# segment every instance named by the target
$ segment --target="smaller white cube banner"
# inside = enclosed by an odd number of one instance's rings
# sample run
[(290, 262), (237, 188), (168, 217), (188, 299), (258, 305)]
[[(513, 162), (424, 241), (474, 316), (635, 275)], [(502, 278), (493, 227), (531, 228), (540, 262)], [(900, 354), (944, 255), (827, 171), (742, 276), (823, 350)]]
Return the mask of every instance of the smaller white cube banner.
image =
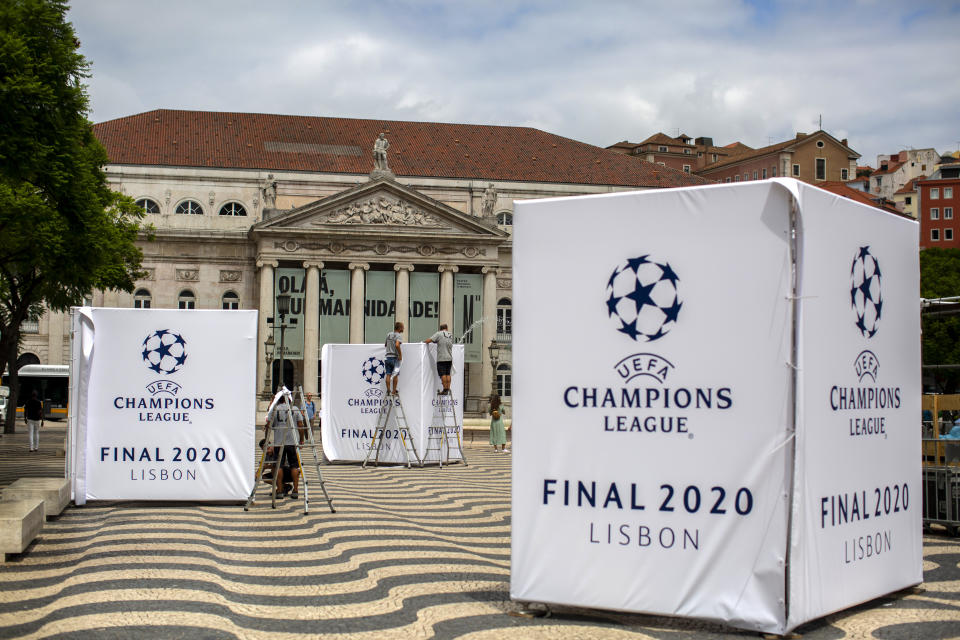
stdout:
[(71, 477), (75, 501), (114, 499), (211, 501), (245, 499), (252, 488), (256, 407), (257, 311), (111, 309), (86, 307), (75, 309), (68, 456), (68, 472)]
[(739, 184), (516, 202), (514, 219), (513, 458), (511, 595), (514, 599), (716, 620), (749, 630), (782, 634), (804, 622), (921, 581), (919, 453), (919, 279), (916, 223), (833, 195), (794, 180), (780, 179)]
[[(362, 461), (366, 459), (378, 422), (395, 400), (386, 394), (384, 367), (385, 349), (384, 344), (327, 344), (322, 347), (321, 395), (323, 399), (321, 413), (321, 428), (324, 453), (332, 461)], [(437, 394), (442, 387), (436, 371), (436, 344), (404, 343), (402, 347), (403, 356), (398, 385), (398, 393), (418, 457), (425, 462), (439, 462), (441, 453), (447, 462), (447, 450), (433, 451), (424, 459), (430, 433), (442, 428), (444, 405), (452, 402), (457, 427), (447, 426), (447, 437), (452, 443), (453, 459), (459, 459), (455, 444), (458, 436), (462, 439), (464, 345), (453, 345), (453, 363), (451, 377), (451, 396)], [(397, 424), (397, 411), (395, 407), (388, 421), (379, 457), (380, 462), (403, 463), (407, 461)]]

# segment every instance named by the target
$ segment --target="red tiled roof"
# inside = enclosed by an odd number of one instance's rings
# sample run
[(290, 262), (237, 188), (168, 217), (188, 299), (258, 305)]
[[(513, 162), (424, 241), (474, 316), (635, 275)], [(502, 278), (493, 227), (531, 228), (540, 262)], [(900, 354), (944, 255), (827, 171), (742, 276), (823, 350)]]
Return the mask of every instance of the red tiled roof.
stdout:
[(895, 192), (895, 194), (901, 194), (912, 193), (917, 190), (917, 182), (922, 178), (914, 178), (907, 182), (905, 185)]
[(707, 184), (706, 179), (532, 128), (242, 113), (168, 110), (157, 110), (96, 124), (93, 131), (107, 151), (111, 164), (251, 169), (354, 174), (367, 174), (373, 169), (372, 146), (379, 133), (385, 132), (390, 145), (388, 159), (391, 170), (398, 176), (498, 180), (646, 187), (669, 187)]
[(872, 173), (871, 177), (895, 172), (898, 169), (905, 164), (902, 162), (889, 162), (885, 169), (882, 168)]
[(831, 192), (837, 195), (845, 197), (860, 203), (875, 207), (879, 209), (900, 215), (905, 215), (894, 207), (881, 201), (882, 199), (878, 197), (873, 197), (869, 194), (850, 187), (845, 183), (837, 181), (829, 181), (825, 182), (818, 182), (815, 186)]
[(657, 133), (652, 135), (640, 143), (640, 145), (647, 144), (679, 145), (686, 144), (661, 132)]

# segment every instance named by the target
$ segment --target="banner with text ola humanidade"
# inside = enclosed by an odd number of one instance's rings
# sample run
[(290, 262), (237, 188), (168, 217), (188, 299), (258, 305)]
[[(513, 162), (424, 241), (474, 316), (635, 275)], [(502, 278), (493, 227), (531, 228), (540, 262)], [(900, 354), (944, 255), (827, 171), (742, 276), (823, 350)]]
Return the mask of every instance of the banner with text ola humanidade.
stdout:
[(790, 406), (790, 195), (769, 181), (758, 183), (516, 202), (514, 224), (514, 424), (521, 425), (514, 433), (511, 597), (515, 599), (720, 620), (750, 629), (780, 629), (784, 618)]
[(801, 308), (797, 446), (794, 531), (790, 567), (791, 626), (922, 582), (922, 548), (920, 462), (920, 318), (918, 226), (915, 221), (877, 210), (804, 184), (790, 182), (800, 205), (801, 268), (800, 291)]
[(73, 354), (77, 376), (71, 381), (78, 405), (71, 423), (71, 466), (76, 500), (126, 499), (149, 500), (244, 500), (252, 489), (256, 399), (255, 387), (257, 311), (178, 310), (83, 308), (75, 310)]

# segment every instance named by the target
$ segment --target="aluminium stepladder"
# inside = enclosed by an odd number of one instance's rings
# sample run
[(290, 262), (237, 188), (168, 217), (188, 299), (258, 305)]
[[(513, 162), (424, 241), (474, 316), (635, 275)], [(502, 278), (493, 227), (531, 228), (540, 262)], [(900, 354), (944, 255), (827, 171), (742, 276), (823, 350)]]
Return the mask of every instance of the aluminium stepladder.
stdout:
[(435, 406), (439, 405), (440, 425), (431, 425), (423, 460), (427, 460), (432, 450), (437, 452), (439, 467), (443, 467), (445, 449), (447, 464), (451, 462), (451, 440), (450, 433), (454, 434), (456, 441), (456, 447), (460, 457), (452, 459), (462, 461), (467, 466), (467, 460), (463, 448), (461, 437), (462, 428), (457, 421), (453, 396), (438, 391)]
[(375, 450), (374, 465), (378, 467), (381, 448), (385, 437), (388, 432), (388, 427), (391, 416), (396, 408), (395, 420), (398, 436), (401, 441), (404, 451), (408, 469), (412, 466), (411, 455), (422, 468), (423, 462), (416, 452), (415, 443), (409, 428), (399, 396), (388, 393), (387, 397), (389, 401), (385, 411), (380, 414), (375, 428), (367, 454), (362, 466), (365, 469)]
[[(336, 512), (325, 486), (320, 466), (320, 457), (317, 451), (317, 444), (314, 438), (312, 420), (306, 410), (302, 387), (297, 387), (300, 402), (298, 407), (294, 404), (293, 393), (284, 387), (277, 393), (271, 406), (271, 410), (279, 405), (285, 408), (286, 423), (272, 428), (294, 431), (300, 479), (303, 486), (304, 514), (309, 514), (309, 491), (310, 483), (303, 469), (302, 453), (304, 448), (312, 449), (319, 485), (332, 514)], [(274, 438), (272, 433), (266, 433), (261, 447), (261, 456), (257, 469), (253, 488), (244, 508), (245, 511), (249, 510), (250, 505), (255, 503), (255, 496), (259, 483), (263, 478), (263, 474), (267, 465), (273, 464), (273, 473), (271, 487), (271, 506), (276, 509), (276, 499), (278, 487), (278, 479), (277, 466), (280, 456), (279, 448), (268, 442)], [(304, 421), (305, 427), (304, 442), (301, 442), (301, 430), (296, 427), (294, 409), (298, 410)], [(270, 448), (274, 449), (273, 456), (268, 453)]]

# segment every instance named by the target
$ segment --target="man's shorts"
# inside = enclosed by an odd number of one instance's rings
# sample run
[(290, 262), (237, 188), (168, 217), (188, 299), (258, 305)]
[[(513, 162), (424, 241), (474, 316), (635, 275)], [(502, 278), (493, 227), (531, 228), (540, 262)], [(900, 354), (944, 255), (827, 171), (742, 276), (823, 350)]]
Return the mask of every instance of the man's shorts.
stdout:
[(280, 467), (299, 468), (299, 459), (297, 455), (297, 448), (293, 445), (284, 445), (282, 451), (280, 461)]
[(437, 372), (439, 376), (449, 376), (451, 373), (452, 361), (438, 361), (436, 365)]
[(384, 363), (385, 375), (390, 376), (395, 374), (399, 374), (401, 363), (397, 358), (393, 357), (386, 357)]

